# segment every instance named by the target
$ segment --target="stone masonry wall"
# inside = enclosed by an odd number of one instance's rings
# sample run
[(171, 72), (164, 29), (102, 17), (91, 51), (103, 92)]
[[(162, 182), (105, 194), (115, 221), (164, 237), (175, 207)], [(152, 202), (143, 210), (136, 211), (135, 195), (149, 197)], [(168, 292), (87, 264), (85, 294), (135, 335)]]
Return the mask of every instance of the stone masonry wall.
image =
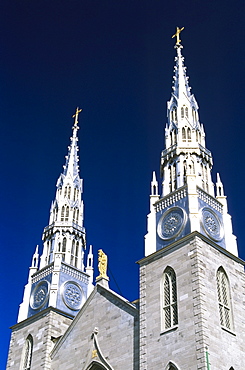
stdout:
[(25, 341), (29, 333), (33, 338), (33, 349), (31, 367), (32, 370), (38, 370), (43, 369), (47, 370), (50, 369), (50, 359), (49, 355), (54, 345), (53, 341), (51, 340), (51, 336), (55, 338), (61, 336), (65, 331), (71, 322), (72, 320), (52, 310), (48, 310), (40, 314), (36, 315), (14, 326), (12, 331), (9, 352), (7, 365), (6, 369), (19, 370)]
[[(208, 347), (210, 365), (212, 370), (229, 370), (232, 365), (236, 369), (242, 370), (245, 366), (244, 361), (245, 355), (243, 347), (244, 339), (244, 277), (243, 266), (221, 252), (197, 236), (195, 236), (187, 242), (182, 242), (168, 250), (162, 250), (141, 262), (140, 291), (141, 308), (140, 317), (140, 362), (140, 370), (164, 369), (171, 360), (181, 370), (207, 370), (206, 353)], [(168, 265), (175, 270), (177, 282), (178, 306), (178, 327), (161, 333), (161, 298), (160, 284), (163, 273)], [(216, 275), (217, 270), (220, 266), (224, 268), (229, 278), (231, 291), (234, 322), (234, 334), (220, 328), (219, 313), (217, 296)]]

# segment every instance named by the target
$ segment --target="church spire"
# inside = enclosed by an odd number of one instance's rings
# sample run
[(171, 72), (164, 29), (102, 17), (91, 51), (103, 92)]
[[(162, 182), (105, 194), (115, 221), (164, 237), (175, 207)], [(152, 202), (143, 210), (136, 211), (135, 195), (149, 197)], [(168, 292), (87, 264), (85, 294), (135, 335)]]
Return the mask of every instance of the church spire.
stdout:
[[(37, 249), (34, 255), (31, 270), (31, 275), (26, 290), (24, 301), (21, 305), (19, 319), (20, 321), (50, 306), (57, 308), (69, 314), (74, 316), (88, 296), (92, 289), (93, 275), (93, 266), (92, 249), (90, 249), (89, 256), (90, 263), (86, 272), (84, 266), (84, 256), (86, 248), (86, 233), (83, 225), (84, 213), (82, 180), (79, 176), (78, 153), (78, 115), (82, 110), (78, 108), (73, 116), (74, 120), (71, 140), (63, 171), (57, 180), (55, 198), (51, 205), (50, 211), (49, 224), (44, 229), (42, 238), (43, 240), (43, 252), (40, 259), (40, 265), (38, 269), (38, 254)], [(41, 302), (35, 301), (41, 289), (45, 294), (45, 299)], [(42, 279), (46, 276), (45, 280)]]
[(79, 129), (78, 122), (78, 118), (79, 114), (82, 110), (77, 107), (75, 114), (71, 117), (74, 118), (74, 124), (72, 128), (72, 132), (73, 132), (71, 139), (71, 143), (69, 147), (68, 148), (68, 154), (66, 157), (66, 162), (64, 166), (64, 170), (63, 173), (65, 177), (66, 175), (71, 174), (74, 179), (77, 175), (78, 177), (79, 169), (78, 161), (79, 159), (77, 154), (78, 150), (77, 142), (78, 140), (77, 133)]
[[(183, 47), (180, 38), (180, 33), (184, 28), (178, 28), (174, 36), (176, 40), (175, 48), (176, 52), (171, 99), (167, 103), (167, 121), (165, 129), (165, 148), (161, 154), (160, 170), (162, 179), (162, 194), (160, 198), (150, 196), (150, 211), (147, 224), (147, 234), (145, 238), (145, 253), (148, 255), (161, 248), (194, 231), (198, 231), (232, 253), (237, 255), (236, 239), (232, 231), (231, 219), (227, 212), (227, 205), (226, 198), (223, 193), (223, 186), (218, 176), (217, 183), (217, 196), (215, 197), (211, 173), (213, 162), (211, 152), (206, 148), (204, 128), (199, 119), (197, 101), (191, 91), (182, 52)], [(153, 176), (152, 189), (157, 189), (156, 180)]]
[(165, 130), (165, 143), (166, 149), (162, 152), (161, 167), (161, 175), (163, 178), (163, 196), (168, 194), (187, 183), (187, 174), (195, 174), (197, 184), (210, 194), (214, 196), (213, 185), (211, 178), (212, 158), (211, 154), (205, 147), (205, 135), (203, 125), (200, 123), (198, 113), (198, 105), (189, 85), (189, 78), (186, 73), (186, 67), (184, 63), (184, 59), (182, 52), (183, 47), (180, 42), (179, 35), (184, 28), (177, 28), (176, 34), (172, 36), (177, 38), (175, 46), (176, 52), (173, 81), (171, 97), (167, 104), (167, 116), (168, 120)]

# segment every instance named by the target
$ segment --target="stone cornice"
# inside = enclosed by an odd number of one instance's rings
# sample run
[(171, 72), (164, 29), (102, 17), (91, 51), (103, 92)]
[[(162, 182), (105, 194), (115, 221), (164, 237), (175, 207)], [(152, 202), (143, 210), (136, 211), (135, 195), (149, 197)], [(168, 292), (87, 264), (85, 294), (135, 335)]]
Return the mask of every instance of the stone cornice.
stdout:
[(171, 251), (178, 249), (190, 242), (196, 238), (198, 238), (209, 244), (211, 246), (220, 252), (238, 263), (243, 265), (244, 267), (245, 265), (245, 261), (234, 255), (211, 240), (200, 233), (196, 231), (195, 231), (174, 242), (163, 248), (155, 252), (150, 255), (143, 258), (135, 262), (140, 265), (144, 265), (149, 263), (162, 257), (167, 254)]
[(48, 307), (42, 311), (20, 322), (10, 327), (14, 332), (14, 330), (18, 330), (44, 317), (48, 315), (49, 313), (53, 312), (59, 314), (72, 320), (74, 317), (56, 308), (52, 307)]

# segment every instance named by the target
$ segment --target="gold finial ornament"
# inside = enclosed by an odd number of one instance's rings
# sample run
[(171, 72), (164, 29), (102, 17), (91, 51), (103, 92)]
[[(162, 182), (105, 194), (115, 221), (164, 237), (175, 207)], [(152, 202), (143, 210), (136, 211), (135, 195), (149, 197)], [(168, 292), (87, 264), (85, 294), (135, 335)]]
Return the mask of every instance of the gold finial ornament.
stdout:
[(172, 38), (176, 37), (176, 45), (179, 45), (181, 41), (180, 38), (179, 34), (180, 36), (180, 34), (184, 29), (184, 27), (181, 28), (177, 27), (176, 28), (176, 32), (172, 37)]
[(81, 108), (80, 110), (77, 106), (75, 114), (71, 117), (74, 118), (75, 118), (74, 126), (77, 126), (78, 124), (78, 117), (79, 113), (83, 110)]
[(108, 279), (107, 272), (107, 265), (108, 259), (106, 254), (101, 249), (99, 250), (98, 251), (98, 268), (100, 275), (95, 279), (103, 278)]

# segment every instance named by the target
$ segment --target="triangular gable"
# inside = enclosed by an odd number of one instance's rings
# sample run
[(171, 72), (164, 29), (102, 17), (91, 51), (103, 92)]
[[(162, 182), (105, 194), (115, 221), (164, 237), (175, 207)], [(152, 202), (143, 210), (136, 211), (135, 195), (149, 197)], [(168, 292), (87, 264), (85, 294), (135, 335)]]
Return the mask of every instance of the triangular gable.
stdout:
[[(138, 329), (138, 309), (127, 300), (111, 290), (99, 284), (97, 284), (89, 297), (69, 327), (65, 333), (56, 344), (51, 352), (50, 356), (56, 366), (66, 356), (76, 357), (82, 370), (92, 369), (93, 365), (99, 364), (107, 370), (113, 370), (113, 368), (106, 359), (113, 356), (111, 348), (117, 341), (117, 337), (121, 337), (122, 342), (128, 338), (126, 343), (127, 351), (125, 349), (125, 356), (131, 356), (133, 362), (134, 355), (133, 346), (133, 342), (139, 337), (136, 333)], [(100, 341), (105, 353), (99, 347), (97, 334), (98, 330), (101, 335)], [(69, 352), (67, 348), (71, 348), (77, 351), (73, 353)], [(99, 329), (94, 330), (95, 326)], [(78, 352), (80, 357), (78, 360)]]

